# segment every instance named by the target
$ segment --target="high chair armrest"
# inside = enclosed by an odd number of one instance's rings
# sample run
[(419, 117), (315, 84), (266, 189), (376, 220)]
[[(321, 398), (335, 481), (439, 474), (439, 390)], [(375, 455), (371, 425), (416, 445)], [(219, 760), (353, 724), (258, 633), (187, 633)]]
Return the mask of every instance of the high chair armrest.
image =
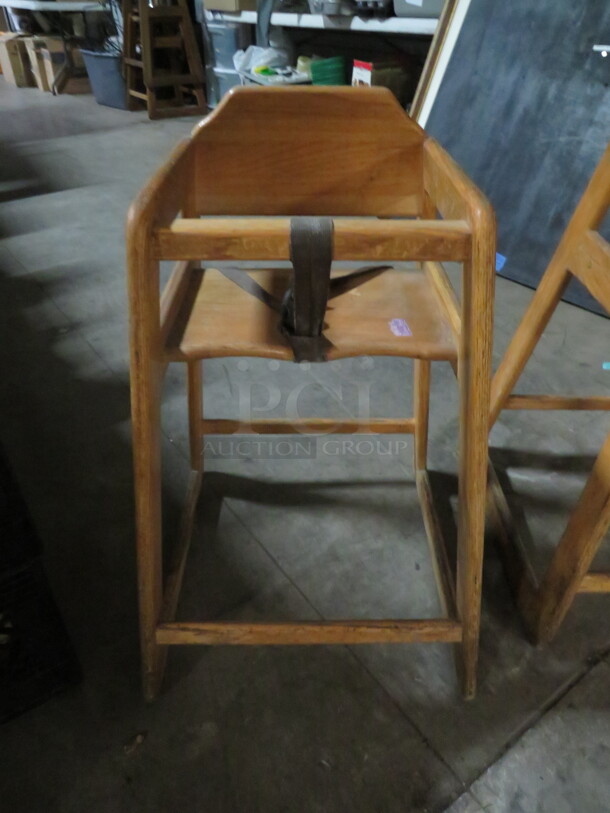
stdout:
[(192, 188), (193, 166), (192, 140), (184, 140), (177, 145), (168, 159), (141, 191), (129, 208), (126, 226), (128, 285), (130, 303), (132, 348), (143, 342), (159, 351), (160, 345), (159, 273), (159, 264), (154, 252), (154, 233), (157, 228), (169, 225), (180, 211), (189, 214), (189, 195)]
[(127, 214), (127, 241), (133, 240), (138, 230), (150, 232), (151, 228), (169, 225), (177, 214), (188, 204), (188, 196), (193, 175), (193, 142), (187, 138), (176, 146), (165, 163), (157, 171), (132, 203)]
[[(495, 216), (491, 204), (457, 164), (437, 142), (430, 138), (423, 144), (424, 158), (423, 162), (424, 188), (432, 204), (440, 213), (443, 218), (465, 220), (471, 229), (473, 243), (490, 238), (494, 241), (496, 229)], [(487, 271), (492, 275), (495, 270), (492, 263)]]
[(140, 230), (149, 231), (154, 227), (161, 227), (169, 225), (178, 213), (188, 205), (193, 173), (193, 143), (191, 139), (185, 139), (176, 146), (165, 163), (158, 170), (136, 197), (129, 209), (127, 217), (127, 240), (134, 239), (134, 232)]

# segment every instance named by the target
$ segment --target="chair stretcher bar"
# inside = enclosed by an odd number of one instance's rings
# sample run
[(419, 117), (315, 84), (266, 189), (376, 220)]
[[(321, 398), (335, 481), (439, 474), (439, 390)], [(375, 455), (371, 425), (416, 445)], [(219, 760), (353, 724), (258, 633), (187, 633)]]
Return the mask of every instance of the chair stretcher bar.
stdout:
[(589, 572), (584, 576), (577, 592), (584, 593), (603, 593), (610, 592), (610, 572)]
[(389, 642), (459, 642), (462, 638), (461, 622), (448, 618), (429, 619), (361, 621), (355, 620), (312, 622), (249, 623), (245, 622), (171, 622), (158, 625), (156, 631), (156, 642), (163, 645), (171, 644), (274, 645), (347, 644), (359, 644)]
[(222, 419), (202, 419), (200, 425), (202, 435), (263, 434), (289, 434), (287, 435), (326, 433), (331, 434), (396, 434), (400, 433), (413, 434), (415, 430), (415, 422), (413, 418), (380, 419), (364, 421), (358, 420), (346, 420), (338, 418), (306, 418), (302, 419), (278, 419), (269, 421), (253, 420), (247, 423), (238, 420)]
[[(334, 218), (334, 259), (338, 261), (421, 261), (426, 260), (449, 261), (464, 261), (470, 256), (471, 230), (464, 220), (379, 220), (372, 218)], [(158, 229), (155, 234), (155, 253), (158, 260), (207, 260), (226, 261), (255, 260), (290, 261), (290, 218), (214, 218), (200, 219), (177, 219), (168, 227)]]
[(586, 396), (582, 397), (553, 395), (522, 395), (514, 394), (509, 396), (503, 406), (504, 409), (517, 410), (567, 410), (572, 411), (576, 410), (605, 411), (610, 410), (610, 396)]
[(462, 625), (458, 619), (455, 604), (455, 587), (431, 494), (427, 474), (418, 472), (418, 488), (426, 492), (424, 514), (430, 545), (444, 617), (427, 619), (408, 619), (301, 621), (272, 623), (232, 622), (223, 621), (191, 622), (174, 620), (192, 535), (196, 507), (202, 483), (201, 472), (193, 472), (182, 511), (181, 532), (165, 586), (160, 621), (156, 628), (155, 639), (158, 644), (241, 645), (277, 645), (398, 643), (441, 642), (455, 643), (462, 641)]

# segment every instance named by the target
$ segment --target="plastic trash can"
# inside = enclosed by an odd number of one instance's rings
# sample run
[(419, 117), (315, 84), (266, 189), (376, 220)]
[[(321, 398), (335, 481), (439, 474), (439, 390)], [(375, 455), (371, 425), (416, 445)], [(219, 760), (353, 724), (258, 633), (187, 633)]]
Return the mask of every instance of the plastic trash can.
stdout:
[(124, 79), (121, 72), (121, 55), (108, 52), (99, 52), (81, 49), (93, 93), (98, 104), (125, 110), (127, 109), (126, 88)]

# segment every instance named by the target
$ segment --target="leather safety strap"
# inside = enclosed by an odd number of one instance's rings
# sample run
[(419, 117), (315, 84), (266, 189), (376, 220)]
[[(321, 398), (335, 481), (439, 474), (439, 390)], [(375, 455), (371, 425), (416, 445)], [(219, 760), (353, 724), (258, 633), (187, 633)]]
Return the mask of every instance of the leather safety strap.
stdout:
[(290, 254), (292, 265), (291, 283), (281, 302), (263, 288), (246, 272), (236, 268), (222, 268), (221, 273), (250, 294), (280, 314), (280, 330), (292, 348), (295, 361), (321, 362), (326, 360), (326, 354), (332, 344), (323, 336), (324, 321), (328, 301), (357, 286), (388, 269), (386, 265), (365, 267), (330, 281), (333, 252), (333, 219), (326, 217), (302, 217), (290, 218)]
[(246, 292), (263, 303), (276, 312), (281, 313), (281, 303), (280, 299), (271, 294), (260, 285), (248, 274), (246, 270), (235, 267), (226, 267), (218, 269), (224, 276)]
[(329, 344), (322, 334), (329, 292), (330, 275), (333, 255), (333, 220), (326, 217), (292, 217), (290, 224), (290, 252), (293, 269), (292, 283), (283, 300), (280, 328), (291, 345), (296, 361), (324, 362)]

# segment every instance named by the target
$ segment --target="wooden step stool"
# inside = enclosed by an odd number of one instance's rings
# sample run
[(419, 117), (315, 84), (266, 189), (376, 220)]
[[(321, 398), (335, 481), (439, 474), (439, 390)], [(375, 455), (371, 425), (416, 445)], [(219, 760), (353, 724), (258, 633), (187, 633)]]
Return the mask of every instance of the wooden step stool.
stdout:
[[(511, 392), (563, 295), (571, 278), (575, 276), (610, 313), (610, 246), (597, 230), (610, 207), (610, 143), (572, 217), (493, 379), (491, 402), (491, 427), (503, 409), (610, 410), (610, 396), (515, 395)], [(508, 503), (492, 468), (490, 482), (490, 504), (508, 576), (520, 610), (535, 641), (548, 641), (554, 636), (577, 594), (581, 592), (610, 592), (610, 573), (590, 573), (589, 568), (610, 525), (610, 433), (595, 463), (593, 469), (542, 580), (538, 581), (512, 518)]]
[(203, 115), (206, 111), (206, 103), (203, 89), (204, 79), (203, 69), (186, 0), (174, 0), (169, 4), (158, 3), (152, 6), (145, 0), (123, 0), (124, 37), (124, 61), (129, 110), (138, 109), (138, 100), (145, 101), (150, 119), (190, 115)]
[[(342, 644), (439, 641), (459, 644), (464, 696), (475, 694), (487, 473), (487, 447), (496, 225), (490, 205), (449, 156), (407, 116), (390, 92), (381, 88), (235, 88), (171, 155), (130, 208), (127, 238), (131, 325), (131, 377), (141, 637), (145, 697), (153, 698), (159, 689), (168, 644)], [(202, 437), (207, 434), (328, 432), (413, 433), (417, 485), (434, 562), (444, 615), (438, 618), (266, 623), (174, 620), (202, 475)], [(415, 417), (366, 421), (323, 420), (240, 422), (202, 417), (202, 359), (250, 355), (291, 361), (293, 353), (265, 296), (253, 297), (213, 267), (198, 268), (200, 262), (258, 260), (263, 270), (249, 272), (249, 279), (261, 289), (277, 294), (286, 289), (288, 275), (285, 269), (265, 270), (265, 262), (290, 260), (290, 217), (299, 215), (330, 216), (334, 221), (334, 259), (355, 262), (416, 261), (419, 270), (390, 270), (364, 279), (357, 295), (338, 294), (326, 312), (327, 359), (369, 354), (415, 358)], [(449, 564), (432, 501), (426, 466), (430, 364), (439, 359), (457, 366), (460, 392), (460, 441), (457, 575)], [(192, 479), (175, 560), (164, 581), (162, 571), (160, 429), (160, 389), (166, 365), (173, 360), (187, 364)], [(453, 260), (463, 264), (463, 297), (459, 308), (440, 261)], [(159, 262), (168, 259), (178, 262), (159, 302)]]

